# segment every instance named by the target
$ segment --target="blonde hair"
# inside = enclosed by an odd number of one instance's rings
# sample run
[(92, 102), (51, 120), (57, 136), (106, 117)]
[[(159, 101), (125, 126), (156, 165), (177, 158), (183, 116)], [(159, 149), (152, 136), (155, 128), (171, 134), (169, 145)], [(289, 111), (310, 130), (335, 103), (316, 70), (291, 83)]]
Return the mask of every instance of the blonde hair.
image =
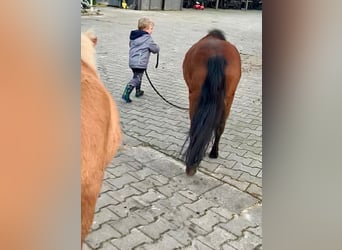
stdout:
[(142, 30), (149, 27), (151, 24), (153, 28), (154, 25), (154, 22), (152, 21), (153, 20), (147, 17), (143, 17), (139, 19), (138, 22), (138, 29), (141, 30)]

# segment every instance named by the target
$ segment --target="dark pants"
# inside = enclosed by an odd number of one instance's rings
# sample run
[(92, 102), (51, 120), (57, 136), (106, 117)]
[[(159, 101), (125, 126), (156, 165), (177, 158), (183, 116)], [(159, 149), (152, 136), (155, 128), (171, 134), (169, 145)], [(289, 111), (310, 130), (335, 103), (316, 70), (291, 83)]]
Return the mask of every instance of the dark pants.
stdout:
[(129, 85), (130, 85), (136, 88), (136, 89), (140, 89), (141, 85), (142, 78), (144, 73), (145, 69), (132, 69), (133, 73), (133, 76), (129, 83)]

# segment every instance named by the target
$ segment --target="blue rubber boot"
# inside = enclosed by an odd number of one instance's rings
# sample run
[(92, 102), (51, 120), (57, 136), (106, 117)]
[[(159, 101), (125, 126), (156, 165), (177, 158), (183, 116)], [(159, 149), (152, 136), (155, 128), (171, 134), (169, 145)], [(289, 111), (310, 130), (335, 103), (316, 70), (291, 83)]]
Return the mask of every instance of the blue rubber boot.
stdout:
[(138, 97), (142, 96), (144, 93), (145, 92), (140, 89), (140, 86), (136, 88), (136, 92), (135, 96)]
[(128, 84), (127, 85), (123, 93), (122, 98), (126, 103), (129, 103), (133, 101), (130, 99), (130, 95), (134, 88), (134, 87)]

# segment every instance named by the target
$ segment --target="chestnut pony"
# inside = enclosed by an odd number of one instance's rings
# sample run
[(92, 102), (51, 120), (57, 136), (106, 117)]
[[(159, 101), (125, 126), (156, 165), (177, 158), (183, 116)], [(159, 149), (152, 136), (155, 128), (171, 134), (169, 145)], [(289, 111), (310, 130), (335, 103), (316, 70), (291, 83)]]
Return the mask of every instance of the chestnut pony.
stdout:
[(81, 33), (81, 165), (81, 247), (89, 231), (93, 222), (94, 215), (97, 198), (101, 189), (104, 172), (105, 168), (113, 158), (121, 143), (121, 130), (119, 120), (119, 114), (116, 106), (111, 96), (101, 81), (96, 69), (95, 58), (95, 46), (97, 42), (97, 37), (90, 32), (85, 33)]
[(226, 40), (222, 31), (215, 29), (210, 32), (191, 47), (186, 54), (183, 63), (183, 75), (189, 90), (189, 112), (191, 124), (188, 137), (185, 143), (189, 140), (189, 144), (184, 154), (186, 166), (186, 171), (187, 175), (191, 176), (195, 174), (198, 167), (203, 158), (211, 140), (215, 138), (209, 157), (214, 158), (218, 158), (219, 144), (220, 138), (224, 130), (227, 119), (229, 115), (235, 92), (241, 76), (241, 62), (240, 55), (236, 47)]

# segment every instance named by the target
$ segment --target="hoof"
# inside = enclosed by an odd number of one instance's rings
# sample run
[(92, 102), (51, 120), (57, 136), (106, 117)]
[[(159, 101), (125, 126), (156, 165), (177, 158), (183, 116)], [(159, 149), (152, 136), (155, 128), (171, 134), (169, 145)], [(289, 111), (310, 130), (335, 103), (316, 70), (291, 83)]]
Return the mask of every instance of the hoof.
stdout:
[(218, 158), (218, 152), (215, 152), (211, 151), (209, 155), (210, 158)]
[(195, 175), (196, 171), (197, 173), (197, 168), (195, 167), (191, 168), (187, 169), (189, 168), (186, 169), (186, 173), (188, 176), (192, 176)]

